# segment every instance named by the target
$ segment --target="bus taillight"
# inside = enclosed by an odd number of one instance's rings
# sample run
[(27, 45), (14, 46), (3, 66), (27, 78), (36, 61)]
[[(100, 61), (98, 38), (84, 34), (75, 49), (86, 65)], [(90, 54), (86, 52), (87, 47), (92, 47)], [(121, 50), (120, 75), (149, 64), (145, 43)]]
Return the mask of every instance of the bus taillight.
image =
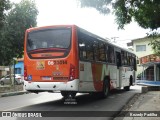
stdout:
[(24, 66), (24, 80), (27, 80), (27, 68), (28, 67)]
[(69, 80), (74, 80), (75, 78), (75, 66), (71, 64), (70, 65), (70, 71)]

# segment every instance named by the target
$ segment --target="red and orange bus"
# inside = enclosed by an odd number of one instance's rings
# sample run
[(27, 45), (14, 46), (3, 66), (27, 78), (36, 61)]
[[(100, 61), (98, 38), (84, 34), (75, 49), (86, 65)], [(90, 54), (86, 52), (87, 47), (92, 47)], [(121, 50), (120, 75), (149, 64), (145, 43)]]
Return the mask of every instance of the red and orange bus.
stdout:
[(136, 56), (130, 51), (114, 45), (106, 40), (83, 29), (75, 25), (57, 25), (53, 26), (49, 26), (33, 28), (27, 29), (25, 34), (24, 49), (24, 73), (25, 83), (24, 85), (26, 90), (35, 93), (48, 91), (49, 92), (55, 92), (60, 91), (63, 97), (70, 95), (74, 96), (78, 93), (95, 93), (101, 95), (102, 97), (106, 97), (111, 89), (118, 88), (122, 88), (129, 90), (135, 79), (134, 75), (136, 70)]

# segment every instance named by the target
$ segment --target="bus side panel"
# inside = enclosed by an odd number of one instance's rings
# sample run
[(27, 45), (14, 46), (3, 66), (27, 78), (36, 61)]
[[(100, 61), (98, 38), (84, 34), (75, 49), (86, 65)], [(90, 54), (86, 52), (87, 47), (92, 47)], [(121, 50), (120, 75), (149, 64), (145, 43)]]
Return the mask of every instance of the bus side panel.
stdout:
[(120, 75), (121, 87), (129, 86), (130, 84), (130, 76), (132, 76), (133, 78), (134, 72), (131, 67), (121, 67), (120, 70)]
[(92, 70), (91, 63), (89, 62), (84, 62), (80, 61), (79, 64), (79, 76), (80, 74), (79, 79), (80, 83), (79, 84), (79, 90), (80, 92), (85, 91), (95, 91), (94, 85), (93, 82)]
[[(118, 84), (119, 80), (117, 74), (117, 66), (113, 65), (108, 65), (107, 67), (109, 68), (107, 68), (109, 72), (110, 82), (110, 89), (113, 89), (118, 87)], [(107, 74), (106, 75), (107, 77)]]
[(79, 68), (80, 72), (80, 76), (79, 81), (80, 79), (79, 90), (81, 92), (95, 92), (102, 91), (103, 89), (103, 81), (105, 77), (105, 76), (109, 76), (108, 77), (110, 81), (110, 87), (111, 89), (116, 88), (118, 83), (117, 74), (116, 72), (113, 72), (117, 70), (116, 66), (103, 64), (99, 63), (83, 62), (81, 60), (79, 66), (81, 67)]
[(118, 88), (122, 87), (120, 86), (121, 84), (120, 78), (121, 80), (120, 75), (120, 68), (116, 70), (117, 72), (117, 80), (116, 87)]

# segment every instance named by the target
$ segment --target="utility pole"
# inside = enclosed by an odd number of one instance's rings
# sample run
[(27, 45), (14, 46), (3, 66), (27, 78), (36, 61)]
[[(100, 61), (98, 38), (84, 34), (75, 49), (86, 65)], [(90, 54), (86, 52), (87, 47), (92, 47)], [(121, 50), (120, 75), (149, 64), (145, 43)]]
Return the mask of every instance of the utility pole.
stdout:
[(14, 75), (13, 82), (13, 87), (15, 91), (15, 82), (16, 84), (15, 79), (15, 66), (17, 58), (13, 58), (13, 65), (14, 63), (13, 67), (14, 71), (13, 70), (14, 74), (13, 77)]
[(111, 37), (112, 40), (113, 38), (113, 42), (116, 43), (116, 39), (120, 37)]

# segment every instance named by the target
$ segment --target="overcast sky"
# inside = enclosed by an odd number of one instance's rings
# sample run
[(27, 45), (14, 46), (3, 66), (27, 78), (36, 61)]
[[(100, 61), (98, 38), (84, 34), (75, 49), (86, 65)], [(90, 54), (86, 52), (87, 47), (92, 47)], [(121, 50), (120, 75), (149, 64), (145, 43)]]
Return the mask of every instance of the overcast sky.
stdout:
[[(106, 38), (118, 37), (116, 40), (118, 45), (120, 45), (126, 47), (126, 43), (133, 39), (145, 37), (147, 32), (149, 32), (149, 30), (145, 30), (140, 27), (139, 27), (137, 23), (132, 23), (128, 25), (125, 26), (125, 30), (118, 30), (117, 27), (118, 27), (114, 20), (115, 19), (113, 15), (107, 15), (105, 16), (98, 13), (95, 9), (91, 8), (82, 8), (78, 7), (76, 0), (35, 0), (39, 13), (37, 20), (38, 26), (43, 26), (59, 24), (75, 24), (91, 32), (104, 38), (108, 37)], [(21, 0), (12, 0), (10, 1), (18, 2)]]

